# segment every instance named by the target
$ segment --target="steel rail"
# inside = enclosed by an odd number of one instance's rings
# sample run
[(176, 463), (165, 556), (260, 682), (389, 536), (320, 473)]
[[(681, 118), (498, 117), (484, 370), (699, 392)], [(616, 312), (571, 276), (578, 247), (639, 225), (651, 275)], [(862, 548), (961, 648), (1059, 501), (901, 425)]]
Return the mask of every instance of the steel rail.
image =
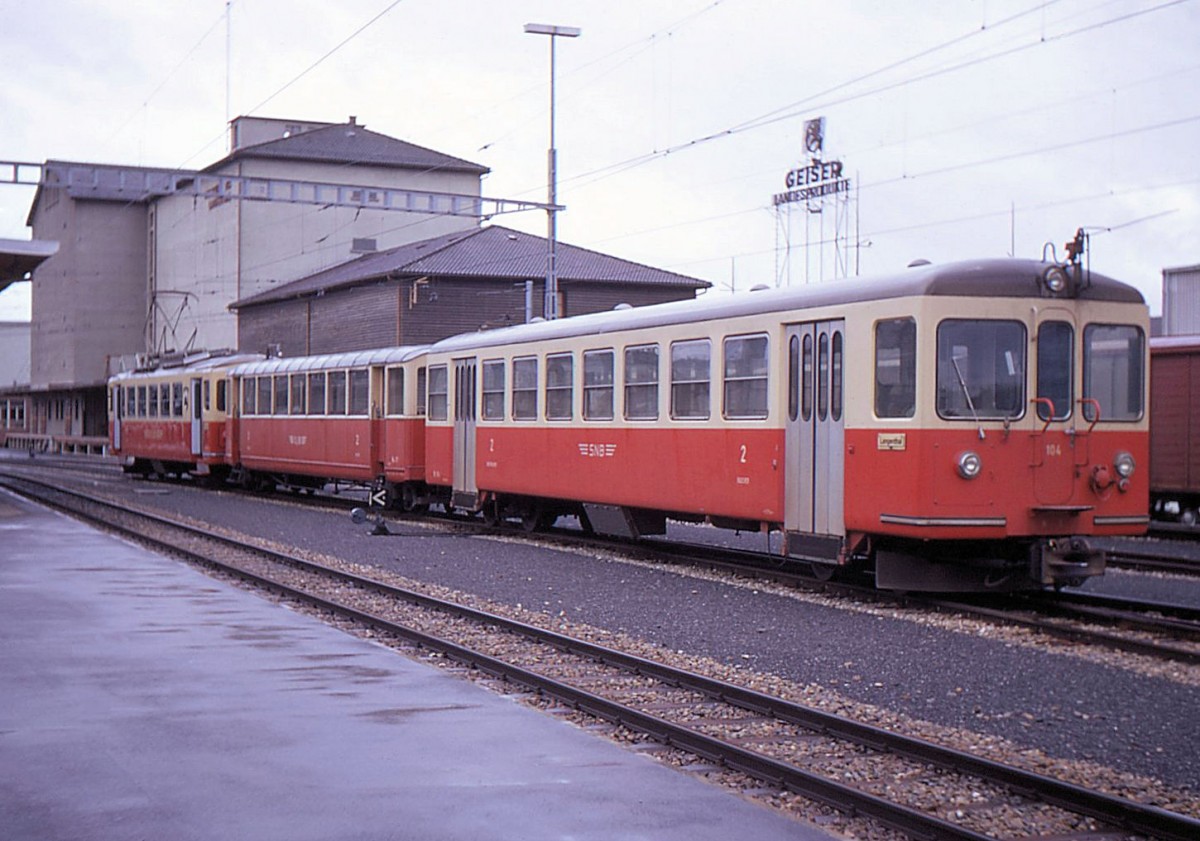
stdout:
[[(996, 783), (1017, 794), (1133, 831), (1166, 839), (1200, 838), (1200, 820), (1156, 807), (1148, 806), (837, 716), (768, 695), (482, 611), (429, 596), (220, 535), (160, 515), (126, 509), (118, 504), (24, 478), (20, 479), (93, 503), (130, 513), (161, 525), (269, 558), (279, 563), (325, 575), (418, 605), (487, 624), (567, 652), (700, 693), (748, 711), (772, 717), (822, 734)], [(624, 725), (663, 742), (839, 808), (859, 810), (905, 832), (934, 832), (934, 837), (987, 838), (918, 811), (892, 803), (779, 760), (772, 759), (461, 646), (295, 588), (98, 519), (102, 525), (160, 545), (282, 593), (438, 651), (494, 676), (526, 685), (578, 709)]]

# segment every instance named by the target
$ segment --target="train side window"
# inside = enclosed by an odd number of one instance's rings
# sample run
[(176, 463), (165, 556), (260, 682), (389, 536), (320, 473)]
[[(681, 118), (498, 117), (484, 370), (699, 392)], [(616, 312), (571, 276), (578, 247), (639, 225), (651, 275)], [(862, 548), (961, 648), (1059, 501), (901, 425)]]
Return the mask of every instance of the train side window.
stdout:
[(216, 384), (216, 412), (223, 413), (227, 411), (227, 405), (228, 383), (227, 379), (219, 379)]
[(328, 407), (328, 415), (346, 415), (347, 406), (346, 371), (334, 371), (328, 373), (328, 389), (327, 393)]
[(289, 378), (290, 402), (290, 414), (295, 415), (300, 415), (305, 414), (307, 410), (306, 399), (306, 374), (291, 374)]
[(287, 375), (282, 374), (273, 376), (273, 396), (274, 400), (273, 415), (284, 415), (288, 414), (288, 380)]
[(184, 417), (184, 395), (182, 383), (177, 382), (172, 384), (172, 393), (171, 412), (173, 417)]
[(322, 372), (308, 374), (308, 415), (321, 415), (326, 413), (326, 374)]
[(389, 367), (386, 372), (387, 382), (387, 402), (386, 413), (390, 416), (400, 416), (404, 414), (404, 369), (400, 367)]
[(789, 341), (788, 356), (788, 417), (791, 422), (799, 418), (799, 370), (800, 356), (799, 349), (800, 345), (798, 336), (792, 336)]
[(1037, 397), (1052, 402), (1053, 413), (1045, 403), (1037, 403), (1037, 415), (1040, 420), (1065, 420), (1071, 416), (1073, 408), (1074, 361), (1073, 357), (1074, 329), (1070, 322), (1048, 321), (1041, 324), (1038, 329), (1037, 352)]
[(724, 341), (724, 417), (734, 419), (766, 418), (768, 413), (768, 337), (764, 335), (743, 337), (728, 337)]
[(369, 387), (370, 383), (368, 369), (354, 369), (349, 372), (349, 414), (363, 416), (368, 415), (370, 403)]
[(428, 373), (428, 409), (429, 419), (433, 421), (444, 421), (448, 419), (448, 369), (446, 365), (430, 366)]
[(704, 339), (675, 342), (671, 346), (671, 417), (678, 419), (706, 419), (710, 417), (711, 341)]
[(208, 412), (211, 408), (211, 381), (206, 379), (203, 382), (203, 409)]
[(256, 413), (256, 391), (255, 380), (251, 377), (243, 377), (239, 380), (241, 395), (241, 415), (252, 415)]
[(639, 345), (625, 348), (624, 387), (625, 402), (624, 409), (624, 417), (628, 420), (657, 420), (659, 413), (659, 347), (655, 345)]
[(148, 387), (147, 417), (157, 417), (159, 405), (159, 388), (157, 384), (153, 384)]
[(426, 412), (427, 388), (427, 371), (425, 366), (421, 366), (417, 368), (417, 395), (416, 393), (417, 403), (416, 412), (418, 416), (424, 416)]
[(1014, 420), (1024, 415), (1027, 336), (1025, 325), (1018, 321), (992, 320), (946, 319), (937, 326), (937, 411), (941, 418), (969, 420)]
[(584, 380), (583, 387), (583, 416), (585, 420), (612, 420), (614, 416), (614, 373), (615, 361), (613, 349), (599, 350), (585, 351), (583, 355)]
[(170, 384), (164, 383), (160, 385), (160, 416), (167, 417), (171, 416), (171, 388)]
[(570, 420), (573, 415), (573, 355), (568, 353), (546, 356), (546, 374), (545, 393), (546, 418), (550, 420)]
[(501, 421), (505, 419), (506, 365), (504, 359), (486, 360), (482, 363), (482, 419), (487, 420)]
[(821, 333), (818, 338), (817, 365), (817, 416), (819, 421), (825, 421), (828, 415), (829, 405), (829, 374), (830, 370), (829, 347), (829, 334)]
[(147, 386), (140, 384), (137, 388), (137, 417), (146, 417), (148, 412), (147, 401)]
[(875, 326), (875, 415), (880, 418), (909, 418), (914, 416), (916, 400), (916, 331), (915, 320), (911, 318), (901, 318), (877, 322)]
[(843, 336), (841, 331), (834, 331), (831, 338), (830, 413), (833, 421), (840, 421), (843, 413), (843, 399), (844, 359)]
[[(1144, 412), (1143, 399), (1145, 340), (1142, 329), (1132, 325), (1115, 325), (1089, 324), (1084, 328), (1083, 355), (1083, 395), (1086, 400), (1095, 400), (1099, 405), (1099, 420), (1128, 422), (1140, 420)], [(1094, 404), (1088, 402), (1083, 404), (1083, 414), (1088, 423), (1096, 421)]]
[(814, 385), (815, 365), (814, 342), (812, 334), (805, 334), (803, 341), (801, 399), (801, 408), (802, 420), (806, 422), (811, 421), (813, 415), (814, 399)]
[(125, 387), (126, 397), (126, 417), (137, 417), (137, 387)]
[(538, 388), (537, 359), (533, 357), (513, 359), (512, 392), (512, 411), (514, 420), (537, 420), (537, 398)]
[(257, 390), (257, 413), (260, 415), (270, 415), (272, 412), (272, 397), (271, 378), (268, 376), (261, 376), (256, 378)]

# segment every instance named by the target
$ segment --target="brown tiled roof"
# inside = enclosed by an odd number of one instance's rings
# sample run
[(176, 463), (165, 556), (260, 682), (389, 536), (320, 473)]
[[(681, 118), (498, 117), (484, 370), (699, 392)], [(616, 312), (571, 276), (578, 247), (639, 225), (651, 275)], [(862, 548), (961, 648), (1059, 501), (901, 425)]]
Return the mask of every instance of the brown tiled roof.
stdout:
[[(306, 296), (374, 281), (387, 276), (489, 278), (506, 282), (536, 280), (545, 276), (547, 239), (494, 225), (403, 245), (386, 251), (363, 256), (307, 277), (235, 302), (233, 309)], [(564, 282), (644, 284), (705, 288), (710, 285), (707, 281), (651, 267), (559, 242), (556, 249), (559, 280)]]

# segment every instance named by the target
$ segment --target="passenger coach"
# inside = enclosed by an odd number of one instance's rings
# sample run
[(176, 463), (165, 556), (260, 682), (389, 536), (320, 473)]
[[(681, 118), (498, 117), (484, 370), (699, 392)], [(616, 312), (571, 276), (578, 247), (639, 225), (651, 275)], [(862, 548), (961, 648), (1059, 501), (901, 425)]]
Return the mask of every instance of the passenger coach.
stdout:
[(428, 350), (427, 480), (446, 504), (495, 518), (520, 516), (529, 529), (544, 526), (561, 513), (578, 513), (599, 530), (635, 535), (663, 532), (666, 517), (707, 521), (725, 527), (783, 532), (783, 550), (827, 572), (842, 564), (873, 570), (878, 587), (922, 589), (1018, 588), (1069, 583), (1103, 572), (1103, 554), (1090, 546), (1088, 536), (1140, 533), (1147, 523), (1147, 310), (1137, 290), (1079, 267), (1015, 259), (914, 267), (899, 275), (673, 303), (514, 327), (442, 340)]
[(329, 482), (356, 482), (371, 485), (384, 493), (386, 504), (396, 502), (408, 511), (424, 501), (424, 384), (423, 347), (399, 347), (349, 353), (257, 361), (232, 368), (233, 391), (240, 399), (230, 423), (228, 462), (235, 467), (234, 480), (266, 489), (278, 486), (317, 489)]
[(203, 478), (224, 479), (230, 470), (226, 462), (226, 424), (229, 400), (227, 376), (228, 368), (251, 359), (262, 359), (260, 355), (225, 352), (205, 352), (160, 360), (153, 364), (113, 376), (108, 382), (108, 412), (112, 453), (122, 458), (126, 472), (158, 476), (191, 474)]

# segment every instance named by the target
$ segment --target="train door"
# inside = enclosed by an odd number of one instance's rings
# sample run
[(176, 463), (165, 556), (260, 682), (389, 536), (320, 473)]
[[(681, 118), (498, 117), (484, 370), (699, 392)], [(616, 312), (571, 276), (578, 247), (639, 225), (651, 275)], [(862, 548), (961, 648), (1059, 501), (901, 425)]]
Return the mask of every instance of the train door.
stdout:
[(1035, 326), (1034, 359), (1036, 396), (1033, 402), (1036, 426), (1033, 441), (1032, 459), (1034, 495), (1040, 505), (1061, 506), (1070, 503), (1076, 484), (1076, 469), (1088, 463), (1087, 421), (1080, 416), (1075, 394), (1076, 374), (1079, 367), (1076, 357), (1077, 332), (1073, 314), (1067, 309), (1050, 308), (1039, 312)]
[(203, 417), (202, 390), (202, 378), (192, 378), (190, 387), (191, 397), (191, 454), (195, 456), (202, 456), (202, 421)]
[(844, 528), (844, 418), (844, 320), (789, 325), (786, 331), (789, 363), (786, 430), (785, 507), (786, 551), (791, 554), (835, 563), (840, 553)]
[(452, 504), (456, 507), (475, 509), (477, 501), (477, 494), (475, 462), (477, 361), (473, 358), (455, 360), (454, 419), (453, 448), (453, 497)]
[(113, 446), (115, 450), (120, 451), (122, 446), (121, 440), (122, 436), (122, 422), (124, 411), (124, 395), (122, 387), (118, 385), (113, 385), (111, 396), (113, 402), (112, 405), (111, 416), (113, 420)]

